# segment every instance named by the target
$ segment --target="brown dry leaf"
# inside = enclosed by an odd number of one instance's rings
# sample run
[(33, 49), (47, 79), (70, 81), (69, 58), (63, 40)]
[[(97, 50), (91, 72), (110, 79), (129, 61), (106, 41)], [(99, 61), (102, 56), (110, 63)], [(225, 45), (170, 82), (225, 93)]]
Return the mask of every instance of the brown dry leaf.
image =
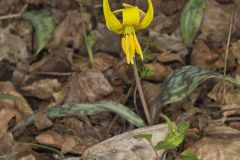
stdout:
[(0, 137), (0, 159), (3, 160), (13, 160), (20, 159), (26, 155), (27, 155), (32, 152), (30, 146), (22, 144), (16, 144), (13, 139), (12, 134), (8, 133), (7, 133)]
[(64, 142), (62, 145), (61, 151), (64, 153), (67, 153), (71, 151), (76, 145), (76, 139), (75, 141), (74, 137), (67, 136), (69, 137), (65, 137)]
[(37, 113), (34, 119), (34, 124), (38, 130), (42, 130), (50, 127), (54, 124), (52, 122), (44, 113), (40, 112), (38, 113)]
[(240, 134), (240, 131), (236, 129), (230, 128), (232, 127), (224, 126), (217, 126), (216, 124), (212, 123), (212, 124), (210, 123), (206, 129), (205, 127), (205, 131), (208, 136), (212, 136), (216, 135), (217, 138), (220, 135), (236, 135)]
[(231, 44), (231, 46), (229, 50), (230, 51), (230, 55), (231, 55), (236, 59), (238, 64), (240, 64), (240, 40), (237, 41)]
[(128, 98), (129, 97), (125, 94), (124, 93), (124, 88), (121, 86), (113, 86), (113, 92), (107, 97), (107, 101), (108, 100), (120, 103), (121, 104), (125, 104)]
[[(117, 58), (116, 58), (113, 56), (104, 52), (96, 52), (98, 53), (94, 54), (94, 67), (98, 70), (103, 72), (114, 66), (117, 62)], [(73, 64), (72, 69), (75, 71), (85, 71), (91, 68), (91, 64), (90, 63), (89, 58), (83, 57), (77, 57), (73, 59)]]
[(159, 63), (148, 63), (150, 64), (145, 64), (144, 67), (150, 70), (153, 74), (152, 76), (148, 77), (144, 77), (142, 78), (146, 80), (157, 81), (157, 82), (161, 81), (169, 75), (169, 72), (170, 74), (172, 70), (171, 68), (166, 66)]
[(131, 84), (133, 81), (134, 75), (133, 77), (133, 72), (130, 67), (129, 65), (125, 64), (126, 65), (122, 65), (115, 70), (116, 76), (118, 76), (114, 78), (119, 79), (120, 79), (126, 84)]
[(56, 132), (52, 131), (47, 131), (49, 132), (41, 133), (40, 135), (36, 136), (36, 139), (38, 143), (44, 144), (59, 148), (66, 153), (68, 152), (76, 154), (82, 154), (83, 152), (88, 146), (92, 145), (94, 144), (82, 144), (80, 141), (79, 143), (77, 138), (72, 136), (73, 135), (65, 134), (62, 135)]
[(175, 13), (179, 10), (183, 8), (185, 4), (185, 0), (160, 0), (159, 11), (167, 15), (171, 15)]
[(98, 100), (111, 93), (113, 90), (112, 86), (109, 83), (101, 72), (97, 70), (88, 70), (84, 71), (79, 74), (74, 75), (69, 79), (68, 83), (69, 91), (66, 97), (65, 103), (74, 103), (85, 102), (87, 101), (92, 102)]
[(8, 124), (11, 120), (12, 119), (15, 117), (16, 117), (19, 119), (20, 119), (19, 117), (22, 117), (22, 115), (18, 113), (15, 109), (3, 108), (1, 108), (0, 111), (0, 129), (1, 127), (0, 132), (0, 138), (3, 134), (7, 133), (8, 129), (9, 129), (9, 125)]
[(191, 56), (191, 64), (199, 66), (199, 67), (217, 69), (225, 67), (224, 66), (224, 60), (217, 54), (211, 51), (205, 42), (201, 40), (199, 40), (194, 44), (193, 49)]
[(157, 14), (159, 15), (154, 16), (154, 18), (151, 24), (151, 26), (152, 26), (150, 31), (152, 35), (157, 35), (167, 33), (171, 33), (175, 31), (177, 29), (179, 21), (178, 19), (179, 19), (178, 15), (167, 16), (161, 13)]
[(8, 124), (12, 118), (16, 117), (16, 122), (18, 122), (24, 117), (29, 115), (33, 113), (33, 112), (26, 100), (17, 92), (11, 82), (0, 82), (0, 93), (2, 94), (6, 94), (18, 97), (20, 99), (15, 100), (9, 99), (3, 100), (3, 98), (0, 102), (0, 131), (1, 135), (0, 136), (7, 131), (8, 127)]
[(114, 64), (118, 63), (117, 62), (117, 59), (113, 56), (103, 52), (99, 52), (95, 54), (94, 57), (94, 64), (96, 68), (100, 71), (105, 71), (110, 68), (114, 66)]
[[(119, 51), (121, 50), (120, 41), (120, 36), (117, 35), (112, 32), (109, 31), (105, 25), (105, 24), (98, 23), (97, 27), (98, 28), (91, 33), (94, 34), (96, 39), (96, 41), (93, 47), (94, 52), (101, 51), (103, 51), (107, 53), (112, 53), (116, 55), (116, 56), (119, 56)], [(116, 54), (117, 52), (117, 55)]]
[(62, 103), (65, 99), (68, 92), (68, 88), (69, 87), (65, 86), (63, 87), (62, 87), (60, 91), (53, 93), (54, 101), (54, 103), (50, 105), (57, 105), (62, 104)]
[(16, 159), (18, 154), (19, 154), (19, 151), (15, 143), (14, 142), (12, 135), (13, 134), (7, 133), (5, 134), (1, 137), (0, 138), (0, 159), (7, 160), (7, 159), (12, 160)]
[(37, 62), (31, 65), (29, 69), (30, 72), (36, 72), (34, 73), (43, 72), (67, 72), (71, 71), (72, 58), (73, 52), (72, 50), (64, 47), (60, 47), (55, 50), (49, 55), (43, 58)]
[(57, 79), (41, 79), (43, 80), (38, 80), (27, 86), (25, 86), (21, 87), (21, 90), (25, 92), (26, 95), (28, 95), (42, 99), (48, 99), (52, 97), (54, 93), (55, 93), (61, 89), (62, 85)]
[(158, 55), (157, 54), (157, 59), (160, 63), (164, 63), (176, 61), (182, 63), (180, 64), (185, 64), (184, 60), (185, 61), (183, 56), (179, 54), (171, 53), (162, 53)]
[(91, 66), (89, 62), (89, 58), (81, 56), (77, 57), (74, 57), (72, 66), (72, 70), (76, 72), (85, 71), (91, 68)]
[(212, 132), (214, 135), (209, 137), (205, 137), (196, 142), (196, 143), (187, 149), (188, 150), (189, 150), (196, 155), (199, 159), (204, 160), (239, 160), (240, 155), (239, 151), (240, 145), (240, 140), (239, 136), (240, 132), (237, 130), (232, 129), (228, 127), (228, 131), (227, 133), (225, 132), (226, 128), (227, 127), (223, 127), (221, 133), (219, 128), (218, 130), (217, 128), (218, 133)]
[(178, 54), (183, 55), (181, 56), (186, 56), (188, 53), (189, 52), (185, 45), (183, 44), (182, 39), (180, 35), (179, 30), (176, 31), (172, 34), (171, 35), (165, 34), (156, 33), (150, 30), (149, 32), (151, 37), (155, 38), (155, 43), (158, 45), (154, 46), (159, 50), (168, 49), (168, 50), (176, 52)]
[[(239, 114), (240, 112), (240, 101), (239, 94), (240, 94), (238, 89), (234, 88), (235, 87), (231, 84), (225, 83), (225, 86), (224, 83), (225, 82), (219, 81), (214, 87), (211, 92), (208, 93), (208, 97), (212, 98), (213, 99), (219, 104), (221, 105), (221, 110), (225, 111), (223, 113), (224, 118), (225, 118), (231, 115), (235, 114)], [(224, 93), (224, 86), (225, 88), (225, 96)]]
[(55, 30), (53, 37), (50, 41), (47, 46), (47, 48), (52, 49), (54, 49), (60, 46), (66, 46), (71, 44), (72, 45), (74, 49), (79, 49), (82, 44), (83, 40), (83, 33), (79, 30), (81, 30), (82, 21), (84, 20), (85, 23), (89, 24), (91, 19), (91, 15), (88, 13), (83, 13), (81, 18), (80, 14), (81, 15), (78, 10), (73, 10), (75, 11), (70, 11), (67, 16)]
[(6, 1), (1, 1), (0, 4), (0, 8), (2, 8), (0, 11), (0, 15), (5, 15), (5, 14), (9, 13), (9, 11), (16, 1), (14, 0), (8, 0)]
[(15, 35), (9, 32), (10, 28), (8, 28), (4, 29), (0, 28), (0, 61), (3, 61), (1, 60), (6, 59), (11, 62), (16, 62), (19, 60), (25, 62), (26, 62), (27, 58), (29, 58), (29, 54), (27, 49), (26, 44), (18, 35)]
[(154, 104), (157, 97), (158, 95), (159, 97), (160, 85), (161, 84), (155, 84), (145, 81), (143, 83), (142, 81), (142, 86), (145, 98), (146, 98), (146, 103), (147, 101), (148, 106), (152, 106)]
[[(229, 32), (229, 28), (231, 20), (232, 13), (234, 9), (236, 6), (237, 5), (233, 3), (225, 5), (217, 3), (215, 0), (208, 0), (207, 3), (205, 13), (202, 24), (201, 29), (202, 35), (208, 40), (212, 42), (225, 44), (227, 41), (228, 34)], [(239, 31), (239, 26), (233, 26), (233, 32)]]
[[(152, 147), (146, 140), (140, 139), (136, 139), (132, 136), (135, 136), (139, 134), (152, 134), (153, 137), (152, 140), (153, 145), (156, 145), (158, 141), (164, 140), (166, 136), (168, 133), (167, 125), (165, 124), (159, 124), (161, 125), (157, 125), (149, 127), (132, 130), (119, 135), (113, 137), (97, 144), (87, 149), (83, 154), (81, 158), (85, 160), (92, 160), (99, 159), (103, 160), (107, 159), (112, 160), (124, 160), (122, 159), (131, 160), (139, 160), (156, 159), (156, 156)], [(162, 153), (160, 150), (159, 152), (157, 152), (158, 156), (161, 157)]]
[(56, 147), (61, 148), (61, 147), (64, 142), (64, 137), (58, 133), (57, 132), (49, 131), (47, 132), (41, 133), (41, 134), (35, 137), (36, 141), (39, 143), (50, 145)]

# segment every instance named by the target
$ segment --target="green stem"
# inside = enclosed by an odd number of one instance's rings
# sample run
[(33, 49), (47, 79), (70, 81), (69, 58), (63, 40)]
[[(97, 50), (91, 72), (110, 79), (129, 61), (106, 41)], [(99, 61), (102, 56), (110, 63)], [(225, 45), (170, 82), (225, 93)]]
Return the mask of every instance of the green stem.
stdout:
[(84, 38), (87, 49), (88, 54), (90, 63), (92, 68), (94, 68), (94, 60), (93, 55), (92, 46), (89, 41), (89, 38), (91, 37), (87, 36), (85, 23), (83, 17), (83, 11), (84, 11), (82, 2), (79, 1), (80, 8), (80, 12), (82, 17), (82, 26)]

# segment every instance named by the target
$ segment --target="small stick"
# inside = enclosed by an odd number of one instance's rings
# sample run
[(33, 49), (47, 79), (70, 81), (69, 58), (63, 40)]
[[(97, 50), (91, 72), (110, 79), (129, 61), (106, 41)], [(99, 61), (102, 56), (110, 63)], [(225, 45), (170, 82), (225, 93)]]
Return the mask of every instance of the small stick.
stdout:
[(138, 73), (138, 71), (135, 58), (134, 57), (134, 62), (133, 66), (134, 74), (138, 90), (139, 94), (143, 107), (146, 118), (149, 125), (153, 124), (152, 123), (148, 109), (145, 98), (143, 92), (143, 91), (140, 80)]
[[(235, 11), (235, 7), (232, 13), (230, 23), (228, 37), (227, 42), (227, 46), (225, 54), (225, 58), (224, 69), (224, 76), (226, 76), (227, 66), (227, 62), (229, 54), (229, 50), (231, 39), (231, 37), (233, 26)], [(223, 95), (225, 98), (226, 90), (226, 85), (224, 80), (224, 84)]]
[(25, 10), (27, 9), (28, 5), (29, 4), (25, 4), (24, 6), (19, 13), (13, 14), (8, 15), (0, 16), (0, 20), (10, 19), (13, 18), (17, 18), (21, 17)]

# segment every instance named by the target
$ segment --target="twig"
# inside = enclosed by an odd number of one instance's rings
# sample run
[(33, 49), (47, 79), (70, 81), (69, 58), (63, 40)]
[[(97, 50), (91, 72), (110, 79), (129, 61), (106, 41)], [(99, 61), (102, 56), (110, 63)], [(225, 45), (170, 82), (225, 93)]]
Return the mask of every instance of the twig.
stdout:
[[(233, 24), (235, 12), (235, 7), (233, 11), (234, 12), (232, 12), (230, 24), (229, 29), (228, 37), (227, 42), (227, 46), (225, 54), (224, 70), (224, 76), (226, 76), (227, 66), (227, 62), (229, 54), (229, 49), (231, 40), (231, 36), (233, 27)], [(224, 80), (223, 96), (225, 97), (226, 89), (226, 85)]]
[(236, 121), (240, 121), (240, 117), (226, 117), (228, 118), (224, 118), (215, 120), (209, 120), (208, 123), (214, 123), (223, 122)]
[(145, 98), (143, 92), (143, 91), (140, 80), (138, 73), (138, 71), (135, 58), (134, 57), (134, 62), (133, 66), (134, 74), (138, 90), (139, 94), (143, 107), (146, 118), (149, 125), (152, 125), (152, 123), (148, 109)]
[(49, 76), (70, 76), (76, 73), (77, 72), (30, 72), (30, 74), (38, 75)]
[(106, 134), (106, 136), (104, 137), (109, 138), (107, 136), (111, 130), (114, 125), (116, 121), (119, 117), (120, 116), (116, 115), (115, 116), (107, 129)]
[(13, 14), (8, 15), (0, 16), (0, 20), (10, 19), (13, 18), (17, 18), (21, 17), (25, 10), (27, 9), (28, 5), (29, 4), (25, 4), (24, 6), (19, 13)]

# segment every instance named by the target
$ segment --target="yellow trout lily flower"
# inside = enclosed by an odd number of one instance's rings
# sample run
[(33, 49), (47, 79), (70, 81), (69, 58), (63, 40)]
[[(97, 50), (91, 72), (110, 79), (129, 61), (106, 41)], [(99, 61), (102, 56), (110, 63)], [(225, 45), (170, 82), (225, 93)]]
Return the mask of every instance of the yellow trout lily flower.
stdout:
[[(136, 6), (132, 6), (128, 4), (123, 4), (124, 8), (112, 12), (108, 0), (103, 0), (103, 9), (106, 22), (108, 29), (116, 33), (117, 34), (122, 34), (121, 44), (124, 52), (126, 56), (127, 62), (129, 64), (133, 64), (134, 60), (135, 52), (140, 56), (143, 61), (143, 53), (137, 38), (135, 32), (136, 31), (140, 29), (144, 29), (149, 26), (153, 18), (154, 11), (153, 9), (152, 0), (147, 0), (148, 2), (148, 9), (147, 14)], [(115, 15), (115, 13), (119, 13), (117, 12), (122, 12), (122, 23), (119, 21)], [(141, 15), (145, 16), (142, 19)]]

